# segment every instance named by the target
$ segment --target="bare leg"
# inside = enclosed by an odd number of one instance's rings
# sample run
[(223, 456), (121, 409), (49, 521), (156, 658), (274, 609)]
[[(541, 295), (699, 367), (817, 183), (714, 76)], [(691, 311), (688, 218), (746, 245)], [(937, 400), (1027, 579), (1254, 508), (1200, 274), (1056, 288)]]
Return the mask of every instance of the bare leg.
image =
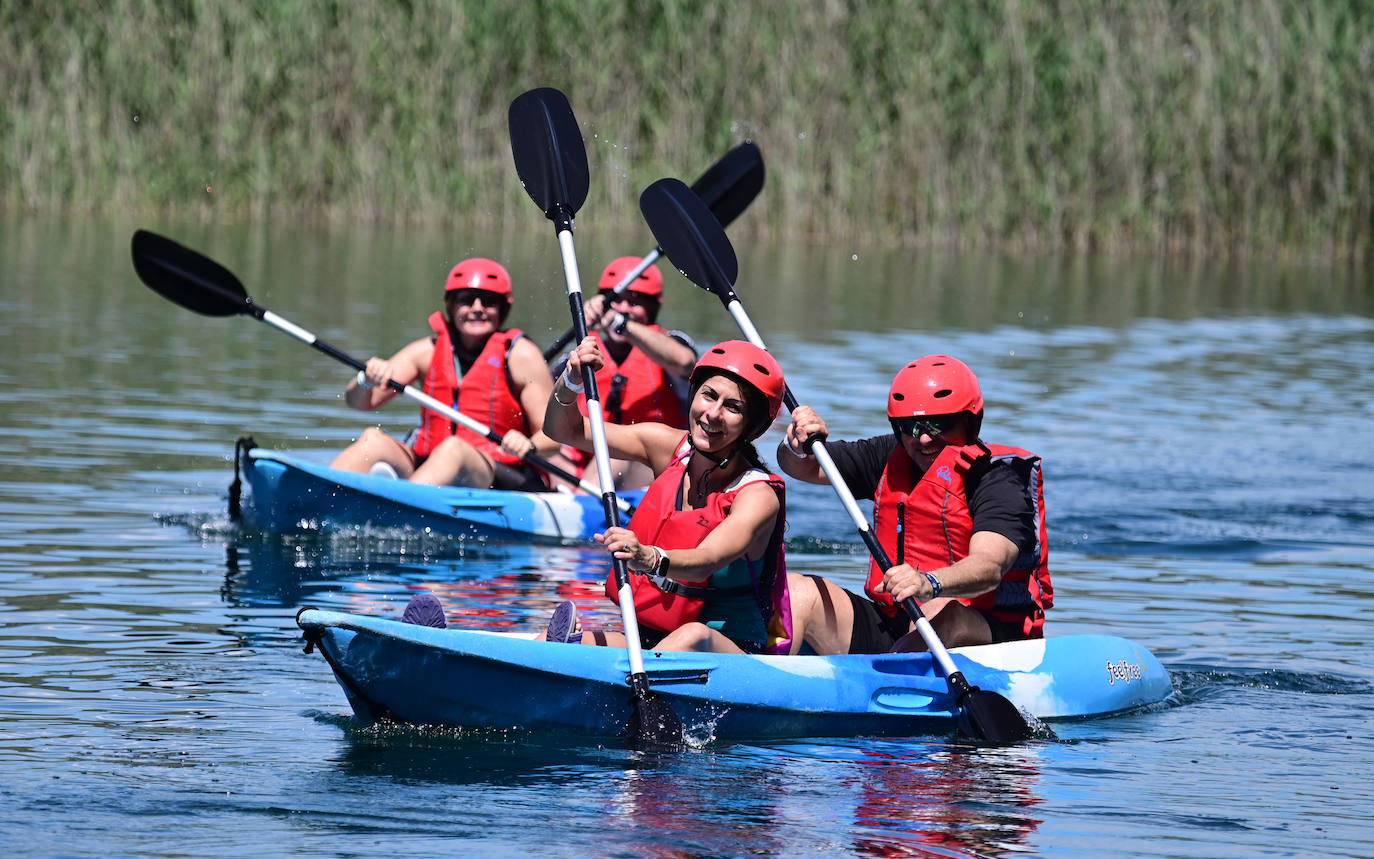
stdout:
[[(946, 648), (986, 644), (992, 643), (992, 632), (985, 618), (978, 612), (957, 601), (941, 600), (944, 604), (936, 606), (936, 600), (924, 605), (923, 610), (929, 618), (933, 629)], [(893, 644), (891, 652), (904, 652), (923, 651), (928, 649), (918, 630), (913, 630)]]
[(331, 468), (360, 473), (367, 473), (375, 462), (385, 462), (395, 469), (399, 477), (408, 478), (415, 470), (413, 451), (377, 427), (368, 427), (355, 442), (338, 454), (331, 464)]
[(495, 474), (495, 465), (491, 458), (457, 437), (450, 437), (437, 446), (420, 466), (416, 468), (410, 478), (414, 482), (439, 486), (454, 485), (481, 488), (487, 488), (492, 485)]
[(788, 573), (788, 585), (792, 607), (793, 641), (793, 654), (804, 640), (818, 655), (848, 654), (853, 630), (853, 607), (847, 594), (837, 585), (819, 576)]
[(663, 638), (653, 649), (663, 651), (688, 652), (745, 653), (742, 649), (731, 640), (713, 628), (698, 622), (692, 622), (683, 625)]

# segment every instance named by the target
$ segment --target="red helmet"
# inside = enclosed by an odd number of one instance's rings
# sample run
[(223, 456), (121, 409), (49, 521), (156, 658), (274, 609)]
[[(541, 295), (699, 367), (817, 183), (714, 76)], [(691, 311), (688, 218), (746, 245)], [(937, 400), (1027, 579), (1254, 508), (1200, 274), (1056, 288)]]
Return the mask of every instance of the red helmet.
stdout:
[(782, 405), (786, 385), (780, 365), (767, 351), (745, 341), (732, 340), (720, 343), (708, 349), (695, 366), (689, 379), (693, 392), (708, 377), (724, 371), (763, 395), (767, 408), (767, 416), (746, 432), (746, 439), (751, 440), (763, 434), (777, 417)]
[(503, 296), (507, 303), (507, 309), (513, 302), (513, 293), (511, 279), (506, 269), (496, 261), (486, 258), (471, 258), (458, 263), (449, 273), (445, 289), (445, 293), (463, 289), (479, 289), (489, 291)]
[[(622, 278), (639, 265), (642, 261), (642, 257), (621, 257), (608, 264), (601, 276), (598, 288), (602, 290), (610, 290), (618, 286)], [(654, 265), (649, 265), (626, 289), (630, 291), (661, 299), (663, 280), (660, 270)]]
[(930, 355), (912, 361), (895, 376), (889, 392), (888, 407), (889, 418), (953, 414), (966, 411), (977, 419), (982, 417), (984, 402), (977, 378), (967, 365), (955, 358), (945, 355)]

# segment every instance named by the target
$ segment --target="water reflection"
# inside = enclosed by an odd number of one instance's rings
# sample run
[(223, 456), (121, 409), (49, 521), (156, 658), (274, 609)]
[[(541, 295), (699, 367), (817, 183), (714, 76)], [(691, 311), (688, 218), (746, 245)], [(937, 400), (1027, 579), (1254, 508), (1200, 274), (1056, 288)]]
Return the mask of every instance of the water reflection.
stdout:
[(989, 749), (924, 739), (849, 740), (826, 744), (731, 745), (675, 754), (649, 754), (571, 739), (502, 732), (471, 732), (392, 726), (346, 731), (333, 764), (340, 778), (415, 782), (447, 789), (473, 818), (494, 817), (497, 808), (521, 807), (547, 800), (558, 805), (560, 853), (609, 855), (621, 852), (650, 856), (729, 855), (994, 855), (1033, 850), (1033, 837), (1040, 824), (1041, 746)]
[(589, 623), (613, 623), (618, 617), (604, 603), (603, 581), (606, 573), (605, 554), (598, 546), (564, 546), (478, 541), (430, 540), (417, 533), (388, 531), (386, 536), (375, 535), (362, 528), (309, 534), (246, 534), (230, 539), (225, 546), (225, 576), (220, 595), (228, 605), (241, 608), (306, 606), (375, 615), (398, 615), (408, 598), (421, 588), (435, 593), (445, 605), (449, 625), (481, 629), (523, 629), (547, 616), (561, 599), (573, 599)]

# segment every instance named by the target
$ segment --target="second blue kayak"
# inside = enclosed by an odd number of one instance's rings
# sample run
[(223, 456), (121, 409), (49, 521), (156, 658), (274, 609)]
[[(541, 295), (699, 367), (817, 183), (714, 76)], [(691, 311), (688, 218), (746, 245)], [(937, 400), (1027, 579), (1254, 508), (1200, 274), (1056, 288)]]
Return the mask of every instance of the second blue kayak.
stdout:
[[(251, 492), (251, 500), (243, 507), (246, 526), (271, 531), (360, 526), (413, 529), (457, 539), (474, 538), (565, 541), (584, 540), (607, 526), (600, 498), (559, 492), (529, 492), (430, 486), (397, 479), (337, 470), (322, 464), (255, 446), (240, 458)], [(617, 494), (634, 505), (643, 497), (643, 490)]]

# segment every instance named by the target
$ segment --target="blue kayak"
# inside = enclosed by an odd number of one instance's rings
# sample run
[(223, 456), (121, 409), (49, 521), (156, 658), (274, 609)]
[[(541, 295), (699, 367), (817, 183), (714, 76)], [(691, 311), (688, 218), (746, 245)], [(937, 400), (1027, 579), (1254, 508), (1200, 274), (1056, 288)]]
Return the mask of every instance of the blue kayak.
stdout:
[[(303, 608), (296, 621), (331, 666), (356, 716), (363, 722), (386, 721), (469, 728), (508, 729), (616, 736), (631, 715), (628, 660), (624, 649), (537, 641), (527, 634), (424, 627), (381, 618)], [(681, 716), (693, 743), (724, 739), (878, 735), (901, 736), (954, 733), (959, 710), (935, 662), (928, 653), (827, 656), (766, 656), (644, 651), (644, 662), (651, 686)], [(1005, 696), (1024, 711), (1042, 720), (1104, 716), (1162, 702), (1174, 691), (1168, 672), (1148, 649), (1123, 638), (1103, 635), (1071, 635), (950, 650), (955, 663), (973, 685)]]
[[(600, 498), (559, 492), (529, 492), (430, 486), (397, 479), (337, 470), (322, 464), (255, 446), (240, 458), (252, 496), (244, 508), (245, 524), (252, 528), (274, 531), (351, 526), (413, 529), (456, 538), (583, 540), (607, 527)], [(643, 490), (617, 494), (634, 505), (643, 497)]]

